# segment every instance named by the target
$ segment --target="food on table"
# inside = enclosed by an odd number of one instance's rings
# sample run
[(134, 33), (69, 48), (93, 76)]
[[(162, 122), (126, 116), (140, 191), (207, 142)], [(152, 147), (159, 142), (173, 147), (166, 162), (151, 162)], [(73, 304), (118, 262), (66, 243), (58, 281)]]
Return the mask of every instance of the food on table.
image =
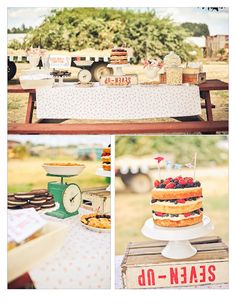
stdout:
[(49, 74), (56, 78), (63, 77), (69, 77), (71, 76), (71, 72), (63, 70), (55, 70), (53, 71)]
[(172, 51), (167, 55), (165, 56), (164, 60), (165, 80), (166, 84), (173, 85), (175, 85), (182, 84), (183, 78), (183, 69), (184, 68), (180, 67), (181, 63), (181, 60), (179, 56)]
[(83, 164), (75, 163), (44, 163), (44, 165), (51, 166), (83, 166)]
[(117, 48), (114, 48), (111, 50), (110, 61), (111, 64), (116, 65), (128, 64), (128, 53), (126, 49), (121, 47)]
[(51, 208), (55, 206), (55, 202), (52, 194), (48, 193), (48, 189), (36, 189), (29, 192), (18, 192), (14, 194), (8, 194), (8, 209), (20, 209), (33, 208), (37, 211), (41, 210), (42, 209)]
[(111, 167), (111, 151), (110, 144), (107, 148), (103, 148), (102, 154), (101, 157), (103, 170), (108, 171), (110, 171)]
[(181, 227), (193, 225), (198, 223), (202, 221), (203, 214), (202, 199), (202, 192), (201, 183), (198, 181), (194, 181), (194, 179), (190, 177), (185, 177), (180, 176), (173, 178), (170, 177), (164, 180), (155, 180), (153, 189), (151, 193), (152, 197), (150, 205), (151, 205), (153, 220), (156, 225), (167, 227)]
[(81, 222), (86, 225), (96, 228), (105, 229), (110, 229), (111, 225), (111, 219), (110, 215), (104, 214), (92, 213), (94, 214), (87, 214), (82, 216), (81, 218)]

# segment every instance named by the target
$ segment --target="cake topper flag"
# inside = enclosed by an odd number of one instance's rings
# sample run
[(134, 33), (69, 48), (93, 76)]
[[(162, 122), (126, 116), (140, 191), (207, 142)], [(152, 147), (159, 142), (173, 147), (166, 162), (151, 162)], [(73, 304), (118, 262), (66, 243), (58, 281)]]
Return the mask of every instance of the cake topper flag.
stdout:
[(184, 165), (189, 168), (190, 168), (190, 169), (194, 167), (192, 164), (193, 163), (188, 163)]
[(175, 165), (174, 163), (174, 168), (177, 169), (181, 169), (182, 167), (182, 165), (177, 163)]
[(194, 159), (194, 181), (195, 179), (196, 170), (197, 160), (197, 152), (195, 152)]
[(164, 157), (160, 156), (156, 156), (154, 159), (157, 161), (158, 167), (158, 173), (159, 179), (161, 179), (160, 172), (160, 162), (164, 160)]
[(166, 160), (165, 165), (166, 165), (166, 169), (171, 169), (172, 167), (172, 162), (170, 160)]

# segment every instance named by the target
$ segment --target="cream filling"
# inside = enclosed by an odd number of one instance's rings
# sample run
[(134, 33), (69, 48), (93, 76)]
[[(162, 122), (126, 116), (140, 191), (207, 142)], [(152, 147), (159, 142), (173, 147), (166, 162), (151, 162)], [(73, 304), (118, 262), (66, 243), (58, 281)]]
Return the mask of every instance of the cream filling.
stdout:
[(153, 205), (164, 206), (175, 207), (184, 206), (188, 205), (189, 206), (196, 204), (200, 202), (202, 202), (202, 198), (198, 198), (198, 199), (190, 201), (188, 200), (184, 202), (186, 203), (177, 203), (166, 201), (157, 201), (154, 203), (150, 202), (151, 207)]
[(153, 188), (153, 191), (158, 192), (173, 191), (173, 193), (177, 191), (186, 190), (198, 190), (202, 188), (200, 187), (194, 187), (190, 188), (183, 188), (173, 189), (157, 188)]
[(202, 214), (198, 215), (198, 214), (191, 215), (187, 217), (186, 218), (183, 214), (179, 214), (178, 216), (169, 217), (171, 216), (160, 217), (162, 216), (157, 216), (153, 213), (152, 212), (153, 219), (156, 220), (156, 219), (161, 220), (166, 220), (179, 221), (184, 219), (188, 219), (198, 217)]

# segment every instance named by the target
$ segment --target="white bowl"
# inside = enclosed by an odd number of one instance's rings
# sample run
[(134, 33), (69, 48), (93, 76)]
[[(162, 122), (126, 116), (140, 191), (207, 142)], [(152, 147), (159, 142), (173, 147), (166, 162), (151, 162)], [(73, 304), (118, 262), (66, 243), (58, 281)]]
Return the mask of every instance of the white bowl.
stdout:
[(44, 165), (42, 165), (44, 169), (48, 174), (55, 175), (60, 175), (67, 176), (74, 175), (78, 175), (85, 169), (85, 165), (71, 166), (55, 166), (43, 164)]

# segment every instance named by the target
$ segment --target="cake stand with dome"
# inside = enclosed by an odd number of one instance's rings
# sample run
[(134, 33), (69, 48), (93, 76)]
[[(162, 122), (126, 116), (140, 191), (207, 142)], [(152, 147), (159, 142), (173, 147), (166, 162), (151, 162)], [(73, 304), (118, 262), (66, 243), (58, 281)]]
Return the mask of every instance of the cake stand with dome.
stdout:
[(199, 223), (191, 226), (181, 227), (164, 227), (156, 225), (153, 221), (153, 218), (149, 218), (145, 223), (141, 231), (143, 235), (149, 238), (156, 240), (168, 241), (167, 245), (162, 251), (162, 255), (167, 258), (178, 259), (182, 259), (190, 257), (197, 253), (197, 249), (193, 247), (189, 241), (193, 239), (202, 237), (206, 235), (211, 232), (214, 228), (213, 224), (208, 216), (204, 215), (202, 221)]
[[(97, 168), (96, 175), (109, 178), (111, 177), (111, 171), (106, 171), (102, 168), (99, 168), (98, 170)], [(108, 191), (112, 190), (111, 189), (110, 183), (109, 186), (105, 189)]]

